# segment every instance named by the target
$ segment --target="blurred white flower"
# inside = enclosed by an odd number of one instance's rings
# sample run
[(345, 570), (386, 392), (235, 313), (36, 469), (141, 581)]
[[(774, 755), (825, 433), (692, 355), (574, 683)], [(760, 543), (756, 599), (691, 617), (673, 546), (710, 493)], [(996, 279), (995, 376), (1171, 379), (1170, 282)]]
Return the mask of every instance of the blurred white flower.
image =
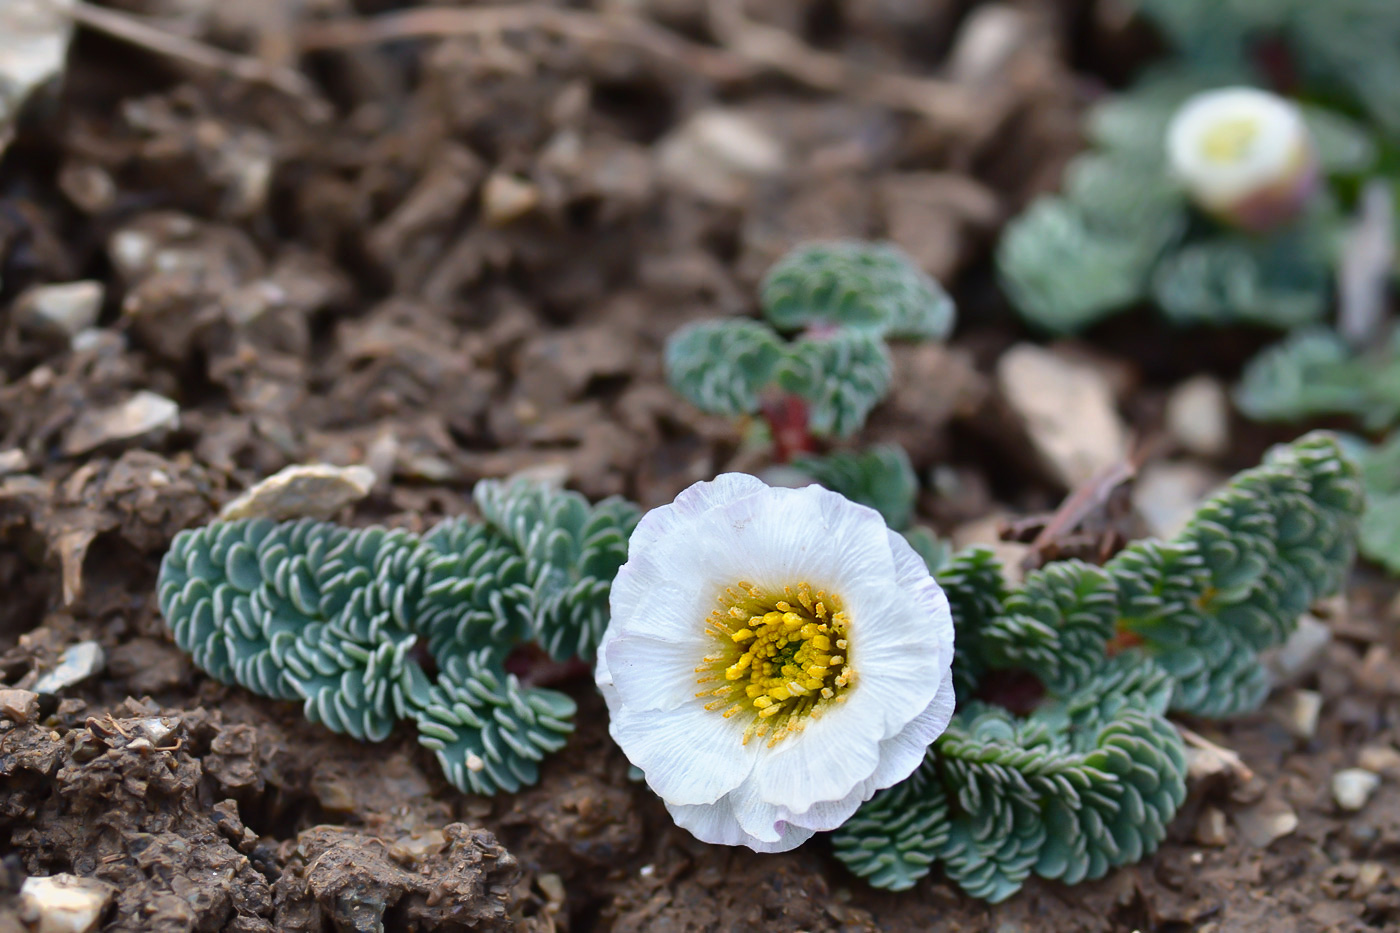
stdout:
[(955, 707), (952, 682), (953, 626), (946, 597), (914, 550), (872, 510), (819, 487), (771, 488), (750, 475), (727, 474), (688, 488), (673, 503), (645, 514), (629, 542), (629, 558), (612, 584), (612, 619), (599, 649), (596, 678), (611, 713), (610, 733), (680, 825), (702, 840), (769, 852), (793, 849), (817, 831), (834, 830), (878, 790), (906, 778), (922, 760), (927, 745), (944, 730)]
[(1187, 100), (1177, 111), (1167, 131), (1167, 148), (1171, 168), (1201, 208), (1236, 226), (1256, 232), (1272, 229), (1298, 215), (1318, 186), (1319, 168), (1313, 140), (1298, 108), (1278, 95), (1247, 87), (1231, 87), (1200, 93)]

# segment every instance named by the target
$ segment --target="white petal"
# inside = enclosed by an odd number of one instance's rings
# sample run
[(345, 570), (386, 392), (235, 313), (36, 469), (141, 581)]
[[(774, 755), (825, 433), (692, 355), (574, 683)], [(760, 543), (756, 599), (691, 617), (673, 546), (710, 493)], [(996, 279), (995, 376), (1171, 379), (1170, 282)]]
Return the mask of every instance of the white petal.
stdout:
[(709, 804), (741, 784), (751, 773), (761, 743), (742, 741), (743, 727), (695, 701), (675, 709), (638, 711), (622, 703), (611, 711), (609, 731), (630, 761), (644, 772), (648, 785), (669, 804)]
[(632, 710), (671, 709), (694, 700), (703, 687), (697, 682), (696, 666), (703, 659), (705, 646), (694, 647), (626, 633), (610, 639), (599, 655), (606, 654), (611, 678), (622, 703)]
[[(712, 805), (678, 805), (667, 802), (666, 806), (676, 823), (702, 841), (713, 844), (744, 845), (757, 852), (770, 853), (788, 851), (800, 845), (813, 835), (813, 830), (788, 823), (778, 818), (776, 809), (748, 797), (731, 793)], [(764, 832), (754, 834), (745, 829), (745, 825), (763, 826)]]
[(697, 482), (680, 493), (672, 503), (648, 511), (639, 522), (629, 541), (629, 554), (645, 550), (657, 540), (677, 532), (683, 532), (686, 524), (696, 517), (739, 498), (765, 491), (769, 488), (759, 478), (743, 473), (724, 473), (709, 481)]
[[(694, 645), (703, 645), (705, 621), (718, 604), (717, 598), (734, 580), (721, 580), (697, 571), (693, 558), (685, 548), (658, 544), (645, 554), (635, 553), (619, 570), (611, 587), (609, 631), (623, 632)], [(697, 536), (693, 533), (686, 537), (693, 542)]]
[(917, 716), (898, 734), (879, 743), (880, 764), (867, 780), (866, 799), (877, 791), (902, 781), (914, 771), (923, 759), (929, 745), (944, 732), (955, 710), (956, 701), (952, 673), (950, 669), (945, 675), (937, 693), (926, 709)]
[(851, 665), (856, 674), (856, 681), (847, 691), (842, 714), (859, 717), (875, 742), (892, 737), (932, 701), (949, 670), (942, 645), (927, 640), (911, 644), (887, 644), (862, 638), (856, 632), (851, 643)]
[(841, 800), (818, 802), (805, 811), (798, 812), (791, 807), (778, 807), (778, 817), (791, 823), (817, 831), (831, 831), (843, 825), (865, 801), (869, 800), (878, 791), (898, 783), (908, 777), (923, 761), (930, 743), (944, 731), (954, 711), (955, 702), (952, 677), (950, 671), (944, 684), (927, 708), (894, 737), (885, 740), (879, 744), (879, 763), (873, 773)]
[(607, 640), (606, 636), (600, 645), (595, 670), (595, 683), (602, 694), (608, 707), (611, 712), (620, 706), (620, 701), (607, 664), (606, 655)]
[(929, 572), (925, 562), (902, 535), (890, 530), (889, 540), (895, 564), (898, 590), (917, 603), (928, 616), (926, 637), (937, 643), (946, 655), (946, 666), (952, 664), (955, 626), (946, 594)]
[(800, 814), (820, 802), (842, 800), (874, 773), (878, 765), (878, 724), (863, 723), (860, 717), (849, 715), (853, 711), (839, 707), (832, 708), (819, 719), (809, 720), (801, 733), (789, 736), (764, 753), (757, 761), (752, 777), (758, 796), (764, 801)]

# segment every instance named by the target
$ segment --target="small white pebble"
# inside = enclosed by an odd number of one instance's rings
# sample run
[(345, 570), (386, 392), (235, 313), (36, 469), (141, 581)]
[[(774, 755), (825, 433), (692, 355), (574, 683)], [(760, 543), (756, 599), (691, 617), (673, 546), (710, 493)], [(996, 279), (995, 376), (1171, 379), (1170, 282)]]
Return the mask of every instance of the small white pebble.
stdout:
[(1335, 801), (1341, 809), (1354, 812), (1363, 808), (1380, 784), (1380, 777), (1374, 773), (1361, 768), (1349, 768), (1337, 772), (1332, 778), (1332, 790)]

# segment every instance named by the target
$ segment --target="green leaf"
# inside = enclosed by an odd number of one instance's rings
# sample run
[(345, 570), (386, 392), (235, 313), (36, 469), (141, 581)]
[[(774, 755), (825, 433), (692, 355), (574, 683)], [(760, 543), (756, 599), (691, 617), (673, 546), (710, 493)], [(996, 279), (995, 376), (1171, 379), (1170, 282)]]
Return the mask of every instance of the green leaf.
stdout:
[[(301, 700), (306, 718), (365, 741), (383, 740), (400, 719), (416, 722), (422, 744), (434, 750), (449, 780), (466, 793), (513, 791), (538, 779), (538, 761), (561, 746), (572, 727), (573, 701), (561, 693), (524, 687), (502, 667), (506, 656), (524, 640), (536, 639), (557, 658), (592, 654), (606, 622), (610, 582), (626, 556), (627, 540), (639, 516), (636, 507), (615, 498), (591, 506), (578, 494), (532, 484), (479, 483), (475, 498), (488, 523), (448, 520), (423, 537), (384, 528), (349, 529), (307, 520), (278, 524), (258, 519), (215, 524), (178, 534), (161, 566), (158, 601), (178, 645), (211, 675), (274, 698)], [(434, 663), (424, 669), (424, 648)]]
[(1065, 198), (1043, 197), (1006, 227), (997, 254), (998, 271), (1009, 298), (1023, 316), (1038, 326), (1056, 333), (1074, 332), (1133, 304), (1145, 296), (1149, 277), (1161, 253), (1180, 233), (1182, 219), (1179, 212), (1161, 217), (1158, 224), (1129, 230), (1095, 227), (1078, 206)]
[(883, 342), (874, 334), (859, 330), (841, 330), (829, 334), (803, 337), (792, 343), (777, 373), (777, 385), (785, 391), (805, 399), (809, 406), (809, 428), (814, 435), (847, 437), (862, 428), (869, 413), (887, 393), (892, 377), (892, 363)]
[(1291, 330), (1318, 321), (1326, 310), (1330, 291), (1330, 269), (1325, 257), (1305, 237), (1282, 235), (1260, 241), (1231, 236), (1191, 243), (1163, 258), (1152, 277), (1152, 296), (1167, 315), (1178, 324), (1208, 323), (1221, 324), (1243, 321)]
[(679, 330), (668, 340), (665, 356), (667, 376), (672, 388), (701, 410), (713, 414), (732, 416), (757, 413), (762, 390), (773, 382), (777, 368), (785, 356), (785, 348), (779, 337), (764, 323), (744, 318), (696, 322)]
[(1355, 354), (1335, 332), (1319, 328), (1300, 331), (1254, 357), (1246, 368), (1235, 394), (1236, 403), (1247, 416), (1260, 420), (1298, 420), (1323, 415), (1343, 415), (1355, 417), (1372, 430), (1400, 422), (1400, 336), (1369, 353)]
[(894, 244), (853, 241), (812, 242), (795, 248), (771, 267), (760, 290), (765, 316), (779, 330), (794, 331), (820, 324), (868, 330), (878, 336), (943, 339), (952, 331), (955, 315), (954, 303), (943, 288)]

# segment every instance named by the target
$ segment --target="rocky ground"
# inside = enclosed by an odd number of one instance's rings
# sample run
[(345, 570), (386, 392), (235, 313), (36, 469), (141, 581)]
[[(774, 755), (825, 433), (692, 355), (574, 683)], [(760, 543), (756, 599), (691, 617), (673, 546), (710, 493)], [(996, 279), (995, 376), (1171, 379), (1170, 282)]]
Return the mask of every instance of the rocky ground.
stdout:
[[(961, 324), (950, 346), (896, 347), (896, 387), (858, 441), (902, 443), (927, 481), (920, 517), (961, 542), (996, 540), (1003, 520), (1042, 512), (1134, 438), (1155, 451), (1135, 490), (1135, 529), (1169, 528), (1185, 502), (1280, 438), (1231, 419), (1220, 388), (1265, 335), (1169, 333), (1150, 316), (1124, 318), (1082, 343), (1035, 349), (996, 291), (987, 254), (1001, 223), (1056, 179), (1078, 144), (1077, 112), (1154, 48), (1109, 2), (891, 3), (874, 0), (599, 0), (594, 5), (420, 6), (389, 20), (390, 2), (121, 0), (75, 11), (82, 23), (48, 82), (0, 101), (0, 122), (13, 137), (0, 156), (0, 798), (0, 929), (23, 928), (22, 877), (70, 873), (89, 879), (71, 898), (101, 906), (103, 930), (296, 931), (391, 929), (1057, 931), (1365, 931), (1400, 928), (1400, 672), (1393, 585), (1366, 570), (1280, 664), (1281, 688), (1262, 713), (1223, 725), (1198, 723), (1191, 798), (1160, 853), (1138, 866), (1074, 888), (1038, 883), (996, 908), (969, 900), (934, 876), (909, 893), (877, 893), (843, 870), (822, 839), (781, 857), (703, 846), (676, 829), (607, 737), (603, 707), (586, 677), (564, 685), (580, 704), (579, 730), (528, 791), (486, 800), (457, 793), (407, 733), (371, 749), (303, 721), (299, 709), (210, 681), (171, 642), (154, 604), (154, 575), (171, 538), (290, 463), (363, 464), (343, 520), (420, 528), (466, 509), (476, 479), (542, 469), (592, 497), (621, 493), (651, 507), (718, 471), (766, 466), (736, 424), (698, 414), (663, 384), (664, 338), (688, 319), (751, 310), (762, 270), (794, 242), (821, 236), (891, 237), (955, 292)], [(21, 33), (0, 28), (0, 72)]]

